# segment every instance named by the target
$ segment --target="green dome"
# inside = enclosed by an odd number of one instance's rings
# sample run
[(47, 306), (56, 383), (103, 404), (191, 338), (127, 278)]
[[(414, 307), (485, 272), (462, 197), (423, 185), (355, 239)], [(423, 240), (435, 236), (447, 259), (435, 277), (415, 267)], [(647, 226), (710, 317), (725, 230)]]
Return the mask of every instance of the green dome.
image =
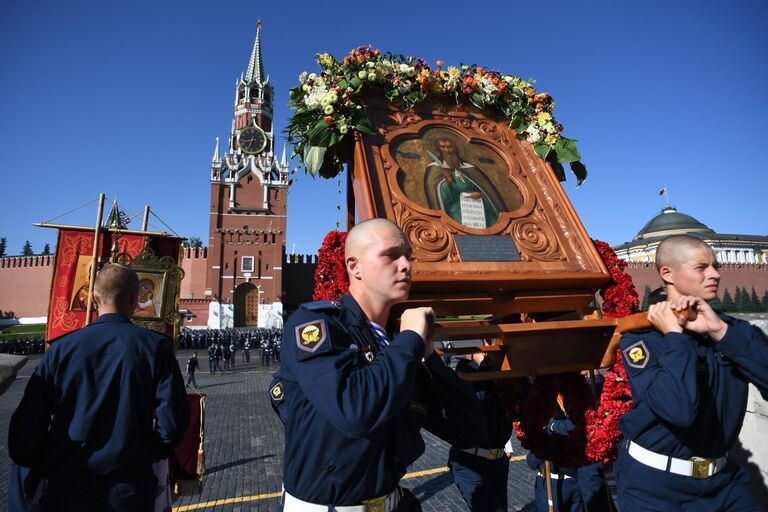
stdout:
[(647, 238), (661, 236), (667, 236), (695, 232), (710, 233), (714, 234), (714, 231), (696, 219), (688, 215), (679, 212), (673, 207), (667, 206), (657, 215), (648, 222), (638, 233), (634, 238), (635, 241)]

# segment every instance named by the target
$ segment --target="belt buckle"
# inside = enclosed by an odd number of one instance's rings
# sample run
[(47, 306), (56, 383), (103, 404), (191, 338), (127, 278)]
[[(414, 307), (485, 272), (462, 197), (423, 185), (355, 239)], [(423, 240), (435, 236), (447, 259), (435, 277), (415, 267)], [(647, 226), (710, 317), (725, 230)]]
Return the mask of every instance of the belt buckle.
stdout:
[(373, 498), (367, 500), (363, 500), (362, 503), (364, 506), (366, 512), (385, 512), (385, 506), (387, 495), (384, 496)]
[(492, 460), (496, 460), (498, 458), (498, 454), (500, 450), (501, 449), (496, 448), (492, 448), (488, 450), (488, 459)]
[(691, 477), (698, 479), (705, 479), (709, 477), (709, 472), (710, 460), (705, 458), (694, 457), (689, 460), (692, 462), (692, 470)]

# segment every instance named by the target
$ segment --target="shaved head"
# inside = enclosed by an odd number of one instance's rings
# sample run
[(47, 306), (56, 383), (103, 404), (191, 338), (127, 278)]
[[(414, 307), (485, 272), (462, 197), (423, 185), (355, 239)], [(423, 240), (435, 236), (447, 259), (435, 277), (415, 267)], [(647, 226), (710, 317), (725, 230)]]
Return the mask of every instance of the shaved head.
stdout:
[(392, 232), (402, 235), (402, 230), (394, 223), (388, 219), (378, 218), (374, 218), (362, 222), (354, 226), (348, 233), (345, 244), (345, 259), (352, 256), (357, 257), (366, 249), (374, 245), (377, 239), (378, 234)]
[(710, 246), (699, 239), (686, 235), (676, 235), (663, 240), (657, 249), (656, 256), (656, 266), (660, 276), (665, 285), (668, 300), (674, 300), (682, 296), (696, 296), (708, 301), (716, 298), (720, 279), (719, 268), (715, 255)]
[(345, 250), (345, 264), (350, 283), (349, 291), (365, 313), (368, 319), (381, 325), (386, 325), (390, 309), (394, 305), (407, 299), (411, 282), (411, 249), (406, 236), (397, 225), (387, 219), (370, 219), (357, 225), (350, 230), (346, 239)]
[(686, 235), (675, 235), (667, 238), (662, 241), (657, 249), (655, 257), (655, 263), (658, 271), (665, 266), (676, 269), (680, 268), (680, 265), (689, 259), (690, 251), (698, 250), (712, 251), (709, 245), (697, 238)]
[(132, 306), (138, 294), (138, 288), (139, 282), (137, 274), (131, 269), (118, 264), (109, 264), (100, 270), (97, 275), (94, 285), (94, 295), (99, 306), (111, 306), (118, 309), (133, 312)]

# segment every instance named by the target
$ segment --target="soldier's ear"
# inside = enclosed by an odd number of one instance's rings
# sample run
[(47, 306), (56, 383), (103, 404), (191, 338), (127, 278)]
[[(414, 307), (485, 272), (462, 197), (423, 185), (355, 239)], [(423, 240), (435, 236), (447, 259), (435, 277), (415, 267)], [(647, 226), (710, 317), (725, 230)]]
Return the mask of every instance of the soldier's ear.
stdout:
[(658, 271), (659, 275), (664, 283), (674, 285), (674, 269), (664, 264)]
[(345, 258), (345, 264), (347, 272), (350, 278), (354, 278), (359, 279), (360, 273), (360, 269), (359, 262), (357, 258), (353, 256), (348, 256), (350, 257)]

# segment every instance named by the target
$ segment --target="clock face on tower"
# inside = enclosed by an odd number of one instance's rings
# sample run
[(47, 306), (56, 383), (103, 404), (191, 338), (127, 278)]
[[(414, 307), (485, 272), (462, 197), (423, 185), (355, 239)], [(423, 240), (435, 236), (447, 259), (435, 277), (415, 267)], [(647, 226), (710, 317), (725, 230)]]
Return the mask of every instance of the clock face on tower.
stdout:
[(238, 137), (238, 144), (242, 151), (247, 154), (257, 154), (264, 150), (267, 141), (266, 134), (258, 127), (253, 126), (242, 129)]

